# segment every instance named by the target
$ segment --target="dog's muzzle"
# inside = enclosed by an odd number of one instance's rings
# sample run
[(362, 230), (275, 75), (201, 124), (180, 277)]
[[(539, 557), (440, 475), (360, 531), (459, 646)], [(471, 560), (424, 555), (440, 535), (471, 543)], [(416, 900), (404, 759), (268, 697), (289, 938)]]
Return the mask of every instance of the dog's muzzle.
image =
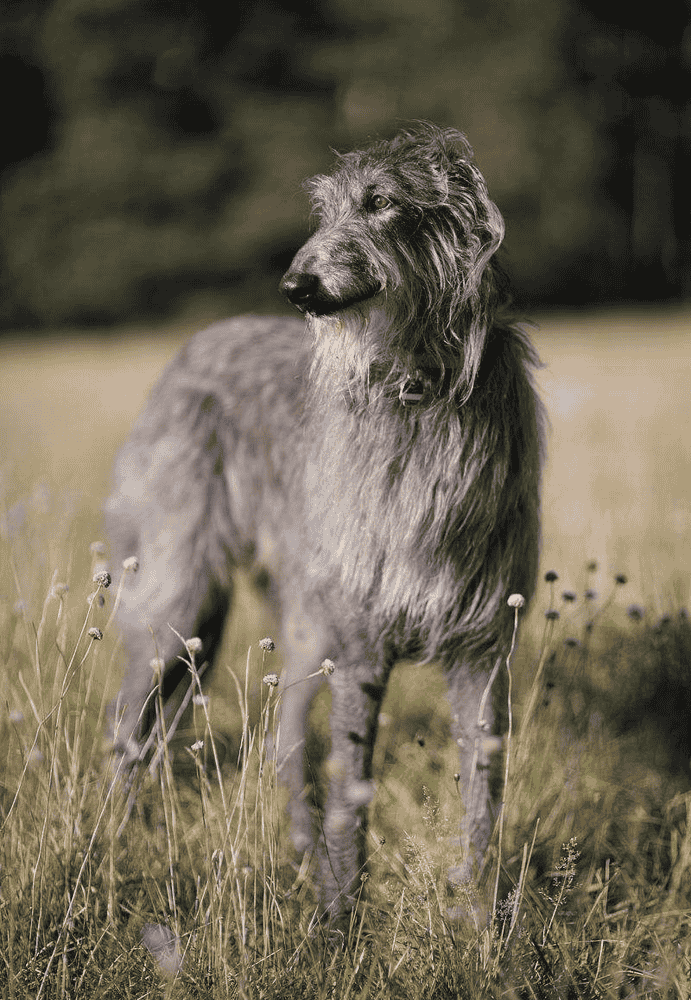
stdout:
[(280, 290), (294, 306), (304, 312), (308, 310), (311, 302), (318, 298), (321, 285), (319, 277), (313, 274), (301, 272), (288, 271), (283, 277), (279, 286)]
[(353, 289), (350, 294), (335, 295), (327, 291), (318, 275), (308, 272), (289, 270), (283, 277), (279, 286), (280, 290), (294, 306), (304, 313), (308, 312), (318, 316), (338, 313), (358, 303), (366, 301), (381, 292), (380, 285), (365, 285), (363, 281), (360, 288)]

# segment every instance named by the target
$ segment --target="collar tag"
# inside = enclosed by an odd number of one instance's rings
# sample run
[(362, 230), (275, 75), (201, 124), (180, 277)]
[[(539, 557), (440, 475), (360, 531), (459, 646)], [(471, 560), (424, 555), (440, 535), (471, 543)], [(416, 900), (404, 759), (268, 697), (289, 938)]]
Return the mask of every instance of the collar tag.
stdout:
[(414, 379), (404, 384), (399, 391), (399, 399), (402, 405), (413, 405), (421, 402), (424, 397), (424, 387), (421, 379)]

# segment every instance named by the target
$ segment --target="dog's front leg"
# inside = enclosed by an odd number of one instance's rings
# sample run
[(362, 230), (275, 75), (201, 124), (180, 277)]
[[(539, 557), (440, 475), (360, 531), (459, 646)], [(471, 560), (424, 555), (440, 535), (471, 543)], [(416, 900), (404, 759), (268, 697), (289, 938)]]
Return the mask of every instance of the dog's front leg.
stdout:
[(309, 801), (311, 786), (305, 771), (305, 752), (307, 721), (310, 704), (320, 685), (320, 678), (304, 679), (304, 665), (301, 660), (297, 665), (288, 663), (284, 669), (281, 680), (284, 688), (281, 698), (279, 736), (276, 753), (279, 781), (289, 791), (288, 812), (290, 819), (290, 837), (296, 851), (302, 853), (312, 848), (314, 843), (312, 814)]
[(380, 707), (385, 688), (386, 671), (366, 664), (363, 653), (359, 663), (353, 663), (350, 657), (339, 659), (330, 680), (332, 697), (331, 720), (331, 753), (327, 763), (329, 786), (324, 816), (323, 838), (320, 843), (320, 858), (322, 903), (330, 918), (336, 921), (351, 909), (365, 864), (365, 841), (367, 822), (367, 808), (374, 794), (372, 780), (372, 757)]
[(469, 666), (467, 662), (459, 662), (447, 669), (448, 695), (451, 706), (452, 733), (459, 750), (459, 768), (457, 780), (463, 808), (460, 830), (460, 852), (456, 864), (449, 869), (448, 877), (452, 884), (461, 885), (473, 879), (479, 872), (491, 834), (490, 790), (489, 785), (491, 755), (501, 749), (501, 738), (493, 734), (494, 714), (492, 703), (492, 686), (501, 663), (500, 658), (485, 664)]
[(281, 678), (281, 701), (276, 759), (280, 782), (289, 792), (288, 812), (290, 817), (290, 835), (294, 848), (301, 853), (312, 848), (314, 843), (312, 815), (309, 799), (311, 783), (305, 772), (305, 748), (309, 707), (324, 678), (319, 672), (319, 666), (328, 649), (327, 631), (315, 617), (309, 614), (298, 588), (298, 593), (285, 593), (281, 600), (284, 666)]

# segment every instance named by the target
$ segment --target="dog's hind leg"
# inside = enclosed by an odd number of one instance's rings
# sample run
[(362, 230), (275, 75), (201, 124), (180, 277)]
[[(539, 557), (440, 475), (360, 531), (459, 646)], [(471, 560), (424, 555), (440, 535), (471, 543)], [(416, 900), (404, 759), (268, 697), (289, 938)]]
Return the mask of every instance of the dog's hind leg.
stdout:
[(138, 556), (139, 568), (135, 574), (128, 573), (122, 587), (117, 621), (129, 662), (122, 687), (110, 710), (114, 750), (129, 762), (136, 761), (156, 715), (155, 693), (163, 665), (160, 689), (170, 714), (182, 682), (190, 676), (188, 668), (178, 657), (187, 654), (176, 632), (185, 640), (196, 637), (202, 640), (202, 650), (194, 655), (197, 668), (214, 660), (230, 600), (227, 555), (220, 541), (227, 521), (225, 487), (222, 475), (213, 473), (220, 465), (213, 449), (193, 448), (183, 434), (172, 430), (156, 439), (147, 433), (154, 423), (145, 412), (143, 421), (119, 456), (116, 489), (107, 506), (107, 519), (116, 557)]
[(156, 560), (153, 566), (148, 565), (146, 547), (140, 561), (140, 578), (133, 581), (134, 587), (123, 592), (118, 620), (129, 662), (121, 688), (111, 707), (111, 721), (114, 750), (132, 763), (139, 757), (156, 715), (156, 690), (158, 683), (168, 723), (193, 679), (186, 661), (189, 657), (176, 632), (186, 640), (195, 637), (201, 640), (201, 650), (194, 654), (196, 669), (207, 674), (217, 652), (230, 603), (230, 585), (221, 586), (206, 573), (175, 573), (173, 565)]
[[(230, 606), (230, 591), (211, 582), (196, 615), (190, 609), (184, 615), (179, 603), (172, 602), (166, 607), (157, 606), (154, 611), (157, 628), (153, 620), (145, 626), (124, 624), (121, 616), (123, 642), (129, 654), (129, 665), (119, 692), (111, 707), (111, 724), (114, 750), (132, 763), (140, 757), (156, 715), (156, 689), (160, 687), (167, 729), (189, 686), (195, 683), (187, 661), (190, 656), (178, 639), (177, 632), (186, 639), (195, 637), (201, 640), (202, 649), (194, 655), (195, 668), (206, 680), (219, 646), (225, 619)], [(195, 603), (199, 603), (200, 595), (197, 591)]]

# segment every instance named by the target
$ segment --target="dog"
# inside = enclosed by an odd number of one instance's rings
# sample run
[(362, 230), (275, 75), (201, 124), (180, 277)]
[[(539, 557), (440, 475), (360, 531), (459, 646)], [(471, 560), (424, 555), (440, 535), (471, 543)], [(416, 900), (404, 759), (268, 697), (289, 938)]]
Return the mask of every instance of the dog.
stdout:
[(117, 460), (115, 489), (106, 507), (115, 556), (138, 556), (140, 567), (123, 588), (118, 619), (130, 663), (115, 707), (114, 746), (125, 763), (139, 760), (152, 719), (152, 694), (160, 679), (150, 662), (166, 663), (160, 683), (164, 701), (190, 679), (178, 634), (201, 639), (200, 662), (212, 663), (231, 601), (233, 566), (244, 565), (267, 574), (282, 618), (283, 690), (277, 763), (289, 791), (293, 845), (302, 852), (315, 843), (314, 818), (306, 798), (303, 753), (307, 712), (325, 660), (332, 697), (328, 792), (316, 850), (323, 911), (337, 921), (353, 906), (365, 862), (366, 812), (372, 796), (372, 757), (380, 708), (390, 670), (401, 658), (440, 662), (447, 678), (464, 811), (452, 883), (476, 875), (491, 834), (488, 770), (493, 714), (489, 687), (508, 649), (514, 620), (506, 598), (515, 591), (530, 599), (537, 574), (543, 415), (531, 375), (539, 360), (524, 330), (511, 319), (505, 278), (495, 258), (505, 227), (462, 133), (424, 123), (337, 159), (332, 171), (306, 182), (318, 223), (281, 280), (281, 291), (304, 318), (241, 317), (216, 324), (196, 335), (164, 372)]

